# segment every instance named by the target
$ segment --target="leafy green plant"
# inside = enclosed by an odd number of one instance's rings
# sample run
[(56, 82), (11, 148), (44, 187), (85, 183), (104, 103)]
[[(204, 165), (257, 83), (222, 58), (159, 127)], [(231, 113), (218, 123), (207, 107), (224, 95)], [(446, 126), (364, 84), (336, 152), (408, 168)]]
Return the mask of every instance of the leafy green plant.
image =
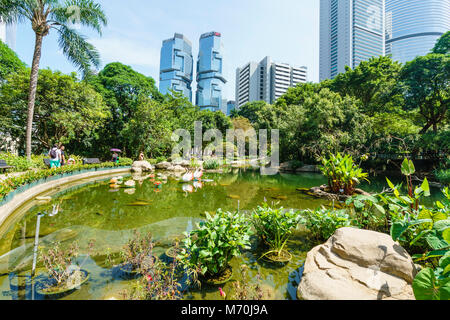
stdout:
[(435, 171), (434, 174), (439, 181), (444, 184), (450, 185), (450, 169), (439, 169)]
[(198, 229), (186, 234), (180, 256), (184, 266), (195, 271), (203, 276), (210, 277), (221, 274), (227, 269), (232, 258), (240, 254), (240, 249), (250, 249), (250, 242), (251, 228), (244, 216), (237, 213), (225, 212), (218, 208), (216, 214), (212, 217), (206, 212), (206, 220), (197, 225)]
[(206, 159), (203, 164), (203, 168), (209, 170), (215, 170), (219, 168), (221, 164), (219, 159), (213, 158), (208, 158), (210, 159)]
[(356, 187), (363, 180), (369, 181), (367, 180), (368, 174), (363, 172), (354, 162), (352, 157), (349, 155), (342, 156), (339, 152), (335, 155), (331, 154), (328, 158), (322, 158), (322, 166), (318, 167), (324, 175), (328, 178), (328, 185), (332, 192), (338, 194), (353, 195)]
[(262, 242), (269, 246), (270, 251), (264, 254), (275, 253), (279, 256), (284, 248), (290, 236), (299, 223), (299, 215), (292, 210), (285, 210), (283, 207), (276, 209), (271, 208), (266, 202), (262, 206), (258, 206), (253, 212), (252, 218), (252, 222), (257, 234)]
[(357, 195), (347, 199), (346, 204), (350, 209), (353, 213), (354, 220), (354, 224), (360, 228), (370, 230), (377, 230), (384, 231), (388, 230), (388, 221), (386, 218), (386, 212), (383, 206), (379, 204), (380, 200), (376, 197), (371, 195)]
[(336, 210), (321, 208), (314, 210), (307, 210), (301, 211), (301, 218), (300, 223), (306, 226), (306, 228), (310, 231), (312, 236), (316, 239), (320, 241), (329, 239), (335, 232), (338, 229), (345, 227), (352, 227), (352, 220), (350, 216), (346, 210)]

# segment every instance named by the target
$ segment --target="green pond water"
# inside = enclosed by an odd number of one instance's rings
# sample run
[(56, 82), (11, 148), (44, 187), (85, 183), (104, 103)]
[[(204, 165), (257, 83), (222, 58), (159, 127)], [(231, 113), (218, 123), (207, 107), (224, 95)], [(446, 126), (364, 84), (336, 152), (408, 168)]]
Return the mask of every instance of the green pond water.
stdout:
[[(127, 280), (118, 275), (117, 268), (106, 263), (106, 253), (113, 255), (121, 251), (125, 243), (132, 237), (135, 228), (142, 233), (151, 232), (155, 243), (155, 255), (163, 257), (165, 252), (182, 233), (191, 231), (205, 217), (204, 212), (214, 212), (219, 208), (231, 211), (239, 210), (246, 214), (265, 201), (287, 208), (302, 209), (333, 205), (329, 201), (319, 200), (299, 192), (296, 188), (308, 188), (326, 183), (325, 178), (319, 174), (281, 174), (274, 176), (261, 176), (258, 171), (237, 171), (227, 174), (205, 174), (203, 183), (183, 183), (175, 176), (167, 176), (167, 182), (162, 184), (161, 188), (155, 188), (154, 181), (165, 181), (158, 172), (156, 177), (133, 175), (124, 175), (125, 181), (133, 178), (136, 182), (135, 189), (110, 189), (108, 176), (60, 191), (52, 196), (52, 201), (45, 203), (33, 203), (30, 209), (20, 215), (14, 223), (0, 234), (0, 299), (32, 299), (30, 279), (33, 256), (33, 248), (38, 213), (48, 213), (40, 219), (39, 248), (50, 248), (56, 241), (66, 246), (74, 241), (78, 242), (82, 255), (78, 260), (83, 261), (83, 268), (90, 273), (89, 281), (68, 295), (58, 298), (65, 299), (105, 299), (118, 296), (120, 292), (128, 288), (136, 280)], [(249, 279), (254, 282), (261, 275), (264, 290), (270, 299), (296, 299), (296, 291), (307, 252), (316, 244), (306, 240), (305, 230), (297, 230), (287, 246), (294, 257), (288, 265), (278, 266), (259, 260), (260, 255), (255, 238), (252, 248), (232, 260), (231, 264), (235, 272), (231, 281), (221, 287), (232, 296), (232, 282), (242, 280), (239, 270), (241, 265), (249, 266)], [(218, 287), (204, 285), (201, 289), (192, 289), (184, 295), (186, 299), (220, 299)], [(384, 178), (371, 178), (371, 183), (362, 185), (363, 189), (370, 192), (381, 191), (386, 185)], [(90, 255), (86, 255), (88, 244), (93, 238), (96, 242)], [(42, 265), (38, 265), (37, 275), (44, 276)], [(431, 201), (439, 197), (439, 190), (435, 189)], [(34, 299), (43, 299), (38, 294)], [(137, 205), (143, 202), (147, 205)]]

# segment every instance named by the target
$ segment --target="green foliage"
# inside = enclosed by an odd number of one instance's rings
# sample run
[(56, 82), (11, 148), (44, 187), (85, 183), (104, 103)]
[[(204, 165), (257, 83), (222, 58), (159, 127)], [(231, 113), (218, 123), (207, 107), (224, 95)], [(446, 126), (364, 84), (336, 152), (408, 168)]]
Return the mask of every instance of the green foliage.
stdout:
[(203, 168), (209, 170), (215, 170), (219, 168), (221, 164), (221, 162), (216, 158), (208, 158), (210, 159), (206, 159), (203, 164)]
[(228, 266), (231, 259), (240, 254), (240, 248), (246, 249), (250, 248), (250, 238), (251, 232), (250, 227), (244, 216), (237, 213), (224, 212), (220, 208), (212, 218), (207, 212), (205, 221), (198, 224), (198, 229), (191, 232), (184, 241), (184, 247), (180, 256), (183, 260), (183, 264), (188, 267), (199, 271), (202, 275), (209, 276), (218, 275), (225, 271)]
[(4, 81), (9, 76), (14, 73), (16, 73), (25, 70), (26, 66), (24, 62), (19, 59), (16, 53), (0, 40), (0, 82)]
[(331, 89), (336, 92), (340, 93), (343, 97), (348, 95), (358, 99), (362, 102), (361, 110), (372, 117), (376, 113), (388, 111), (402, 103), (402, 97), (395, 88), (396, 83), (402, 66), (399, 62), (395, 62), (389, 57), (379, 56), (381, 57), (373, 57), (366, 61), (362, 62), (353, 70), (347, 66), (346, 72), (338, 75), (331, 84)]
[(351, 227), (352, 223), (350, 215), (344, 210), (339, 210), (320, 208), (322, 209), (310, 210), (305, 210), (301, 212), (301, 216), (300, 223), (306, 226), (306, 227), (313, 237), (320, 241), (326, 241), (334, 234), (336, 230), (345, 227)]
[(423, 128), (420, 133), (426, 133), (431, 126), (434, 132), (438, 132), (438, 126), (446, 119), (450, 106), (450, 99), (448, 82), (450, 77), (450, 56), (441, 54), (432, 53), (422, 57), (418, 57), (412, 61), (406, 63), (400, 75), (400, 80), (405, 98), (405, 107), (411, 110), (418, 109), (419, 113), (423, 119)]
[[(110, 115), (101, 96), (88, 85), (77, 80), (74, 74), (66, 75), (48, 70), (41, 70), (39, 79), (34, 117), (34, 126), (33, 134), (36, 139), (34, 153), (47, 152), (53, 143), (64, 143), (69, 148), (76, 153), (89, 147), (97, 136), (99, 128)], [(11, 121), (11, 126), (7, 131), (11, 136), (19, 138), (21, 147), (25, 138), (24, 126), (26, 128), (27, 103), (29, 87), (29, 72), (22, 72), (11, 76), (5, 84), (0, 88), (0, 107)]]
[(349, 155), (342, 156), (339, 152), (336, 156), (332, 154), (327, 158), (322, 158), (322, 164), (319, 168), (323, 174), (328, 178), (328, 185), (332, 192), (338, 194), (353, 195), (355, 191), (355, 187), (363, 180), (367, 181), (368, 174), (363, 172), (353, 161), (353, 158)]
[(299, 223), (300, 216), (292, 210), (286, 210), (282, 207), (277, 209), (270, 208), (268, 204), (264, 203), (262, 206), (258, 206), (253, 212), (252, 217), (252, 223), (261, 241), (270, 247), (271, 252), (275, 252), (279, 255), (284, 248), (290, 236)]
[(446, 54), (446, 55), (450, 54), (450, 31), (448, 31), (443, 35), (442, 35), (436, 44), (432, 52), (438, 54)]
[(32, 155), (31, 160), (29, 160), (25, 157), (18, 156), (10, 153), (0, 153), (0, 159), (6, 161), (8, 165), (15, 167), (8, 171), (15, 172), (22, 172), (33, 169), (46, 169), (46, 165), (44, 164), (43, 159), (47, 157), (43, 155)]
[(435, 174), (436, 178), (442, 183), (449, 185), (450, 185), (450, 169), (439, 169), (437, 170), (436, 170), (434, 174)]

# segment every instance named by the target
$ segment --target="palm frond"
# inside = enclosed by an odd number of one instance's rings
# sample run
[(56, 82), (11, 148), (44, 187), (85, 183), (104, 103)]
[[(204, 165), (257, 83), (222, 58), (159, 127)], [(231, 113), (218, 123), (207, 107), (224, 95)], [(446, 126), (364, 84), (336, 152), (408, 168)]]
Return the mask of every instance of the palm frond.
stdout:
[(91, 66), (100, 67), (100, 56), (98, 52), (94, 46), (87, 41), (85, 36), (78, 34), (76, 30), (70, 28), (64, 25), (61, 25), (57, 27), (52, 27), (57, 30), (58, 30), (59, 34), (59, 40), (58, 38), (59, 45), (62, 50), (64, 54), (68, 59), (72, 63), (79, 68), (83, 75), (88, 74)]
[(102, 34), (102, 27), (107, 25), (107, 19), (102, 9), (101, 5), (91, 0), (66, 0), (64, 4), (59, 6), (54, 7), (51, 13), (51, 20), (57, 24), (66, 25), (70, 23), (79, 23), (84, 26), (94, 29), (100, 34)]
[(14, 23), (21, 22), (32, 19), (34, 10), (39, 10), (39, 0), (0, 0), (0, 16), (2, 20), (6, 23)]

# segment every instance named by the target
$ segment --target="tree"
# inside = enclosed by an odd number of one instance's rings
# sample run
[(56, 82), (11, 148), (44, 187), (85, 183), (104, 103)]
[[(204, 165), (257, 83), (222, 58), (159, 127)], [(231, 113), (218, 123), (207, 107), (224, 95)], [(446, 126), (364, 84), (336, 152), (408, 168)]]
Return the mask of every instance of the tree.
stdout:
[(445, 34), (440, 37), (435, 46), (433, 49), (432, 53), (441, 54), (450, 54), (450, 31), (447, 31)]
[(99, 143), (101, 150), (99, 150), (101, 154), (107, 154), (111, 147), (120, 148), (127, 153), (127, 147), (122, 135), (122, 131), (128, 122), (133, 119), (141, 97), (145, 97), (154, 99), (160, 102), (163, 101), (163, 97), (156, 88), (154, 79), (146, 76), (134, 70), (130, 67), (117, 62), (106, 65), (103, 70), (100, 71), (98, 75), (89, 75), (85, 80), (94, 87), (96, 91), (102, 95), (111, 112), (111, 119), (104, 125)]
[(359, 111), (359, 100), (348, 96), (344, 98), (326, 88), (316, 92), (305, 87), (305, 90), (294, 90), (299, 95), (295, 98), (291, 90), (290, 101), (301, 101), (302, 105), (294, 105), (288, 106), (289, 112), (283, 113), (279, 121), (280, 133), (280, 150), (284, 160), (298, 160), (315, 161), (330, 152), (343, 152), (353, 154), (358, 154), (364, 150), (371, 133), (371, 124), (370, 119)]
[[(76, 145), (80, 149), (86, 149), (85, 144), (95, 136), (97, 130), (109, 116), (109, 112), (103, 101), (102, 97), (89, 86), (76, 80), (76, 74), (66, 75), (46, 69), (39, 72), (39, 82), (37, 88), (36, 108), (34, 117), (33, 136), (37, 139), (36, 150), (47, 151), (53, 143), (60, 143)], [(13, 122), (9, 130), (12, 136), (16, 136), (23, 141), (24, 137), (22, 128), (26, 126), (26, 116), (29, 74), (30, 70), (10, 76), (7, 82), (2, 85), (0, 92), (0, 106), (2, 110), (7, 110), (7, 117)]]
[(388, 110), (402, 105), (403, 101), (401, 100), (402, 96), (398, 90), (393, 90), (397, 82), (402, 66), (399, 62), (395, 62), (389, 57), (381, 57), (372, 57), (367, 61), (363, 61), (353, 70), (347, 66), (345, 73), (340, 73), (330, 84), (330, 88), (334, 91), (339, 93), (343, 97), (348, 95), (358, 99), (362, 102), (362, 111), (371, 116), (378, 112), (384, 112)]
[(25, 63), (21, 61), (18, 57), (16, 53), (0, 40), (0, 82), (5, 81), (6, 77), (13, 73), (20, 72), (18, 71), (23, 71), (26, 67)]
[(432, 53), (425, 56), (419, 57), (407, 63), (402, 70), (400, 78), (405, 98), (405, 105), (407, 109), (412, 110), (418, 109), (420, 114), (425, 121), (424, 127), (419, 134), (424, 134), (432, 127), (435, 134), (438, 129), (438, 125), (447, 117), (449, 109), (450, 93), (449, 83), (450, 77), (450, 56), (441, 54), (436, 54)]
[(89, 27), (101, 34), (102, 26), (107, 25), (107, 19), (100, 5), (91, 0), (68, 0), (63, 3), (59, 0), (0, 0), (0, 15), (6, 23), (29, 21), (35, 34), (35, 44), (30, 76), (27, 114), (26, 139), (26, 154), (29, 159), (31, 158), (31, 150), (33, 123), (36, 94), (43, 39), (49, 34), (52, 29), (58, 32), (58, 43), (64, 55), (76, 66), (83, 72), (87, 73), (92, 65), (99, 67), (100, 63), (99, 58), (99, 54), (92, 44), (86, 41), (85, 37), (79, 34), (71, 25), (76, 22), (84, 26)]
[(137, 156), (141, 151), (153, 158), (170, 154), (172, 144), (171, 137), (174, 122), (173, 113), (167, 103), (161, 103), (147, 97), (141, 96), (134, 114), (130, 121), (126, 123), (123, 132), (123, 137), (129, 147), (130, 151), (133, 156)]

